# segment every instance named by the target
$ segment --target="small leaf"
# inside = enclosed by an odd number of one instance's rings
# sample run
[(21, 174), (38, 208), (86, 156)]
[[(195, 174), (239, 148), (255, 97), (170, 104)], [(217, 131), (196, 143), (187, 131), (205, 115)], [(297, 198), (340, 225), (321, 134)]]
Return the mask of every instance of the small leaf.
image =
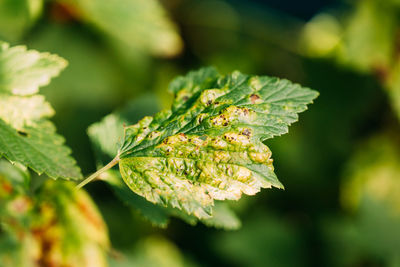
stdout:
[(57, 56), (32, 50), (27, 51), (23, 46), (10, 47), (5, 43), (0, 43), (0, 155), (13, 162), (18, 162), (34, 170), (39, 174), (45, 173), (52, 178), (81, 178), (80, 168), (76, 166), (75, 160), (69, 156), (71, 152), (64, 144), (64, 139), (56, 133), (54, 125), (46, 119), (53, 115), (54, 111), (48, 102), (40, 95), (36, 95), (39, 86), (48, 84), (51, 78), (58, 74), (67, 64), (65, 60)]
[(126, 127), (124, 139), (118, 154), (120, 171), (124, 180), (131, 190), (152, 202), (177, 208), (203, 219), (211, 217), (214, 200), (238, 200), (242, 194), (253, 195), (263, 188), (277, 187), (283, 188), (273, 171), (271, 152), (267, 146), (261, 143), (265, 140), (288, 132), (288, 126), (299, 119), (297, 113), (307, 110), (307, 105), (318, 96), (317, 92), (278, 78), (251, 76), (235, 72), (227, 76), (216, 75), (212, 69), (208, 68), (191, 73), (186, 77), (180, 77), (172, 83), (171, 90), (175, 92), (176, 98), (171, 110), (166, 110), (158, 113), (153, 117), (146, 117), (134, 125)]

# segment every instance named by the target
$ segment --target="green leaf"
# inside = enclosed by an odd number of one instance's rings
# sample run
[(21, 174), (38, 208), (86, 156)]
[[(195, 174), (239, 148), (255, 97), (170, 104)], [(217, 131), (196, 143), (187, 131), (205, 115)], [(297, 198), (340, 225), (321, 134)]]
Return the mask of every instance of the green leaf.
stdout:
[(134, 1), (126, 0), (111, 1), (105, 0), (99, 0), (95, 1), (87, 0), (64, 0), (65, 4), (70, 4), (74, 10), (76, 10), (83, 20), (93, 25), (108, 35), (113, 40), (117, 42), (131, 50), (137, 50), (160, 56), (173, 56), (181, 51), (183, 44), (174, 24), (167, 16), (165, 11), (159, 1), (155, 0), (138, 0)]
[(39, 174), (45, 173), (52, 178), (81, 178), (80, 170), (76, 165), (74, 159), (69, 156), (72, 151), (64, 145), (64, 139), (56, 133), (54, 125), (46, 119), (53, 115), (54, 111), (41, 95), (36, 95), (40, 86), (48, 84), (51, 78), (58, 74), (67, 64), (65, 60), (55, 55), (29, 50), (22, 46), (11, 47), (2, 42), (0, 52), (0, 155), (13, 162), (18, 162), (25, 166), (29, 167)]
[(157, 113), (154, 117), (146, 117), (136, 124), (125, 128), (125, 135), (117, 157), (123, 179), (132, 191), (154, 203), (171, 206), (182, 210), (199, 218), (205, 219), (211, 217), (214, 200), (238, 200), (242, 194), (253, 195), (263, 188), (277, 187), (283, 188), (273, 171), (271, 152), (267, 146), (261, 143), (265, 140), (288, 132), (288, 126), (299, 119), (297, 113), (306, 110), (308, 104), (317, 97), (318, 93), (285, 80), (263, 76), (249, 76), (236, 71), (231, 74), (207, 77), (204, 73), (215, 73), (209, 69), (202, 69), (195, 73), (191, 73), (185, 78), (177, 78), (181, 82), (174, 81), (170, 89), (176, 93), (176, 99), (171, 109)]
[[(97, 158), (102, 162), (108, 161), (117, 153), (118, 149), (117, 143), (123, 138), (123, 125), (134, 122), (145, 114), (153, 113), (155, 109), (154, 97), (149, 96), (147, 97), (142, 97), (131, 103), (121, 111), (108, 115), (101, 121), (92, 125), (88, 129), (88, 134), (94, 146)], [(132, 193), (123, 180), (119, 172), (115, 170), (109, 170), (98, 177), (110, 185), (116, 194), (122, 201), (136, 210), (154, 225), (160, 227), (166, 227), (170, 221), (170, 217), (177, 217), (192, 225), (196, 225), (198, 221), (196, 217), (189, 215), (178, 209), (170, 207), (165, 207), (148, 202), (142, 197)], [(207, 226), (231, 230), (239, 228), (241, 224), (239, 220), (234, 213), (230, 210), (228, 206), (218, 202), (212, 218), (200, 220)]]
[(393, 260), (399, 257), (400, 235), (400, 158), (400, 140), (397, 131), (389, 131), (370, 137), (359, 145), (359, 147), (351, 157), (345, 169), (340, 190), (340, 195), (343, 208), (347, 210), (347, 216), (331, 216), (325, 219), (323, 226), (329, 250), (335, 251), (330, 260), (337, 266), (348, 266), (360, 263), (367, 257), (381, 258), (386, 266), (399, 266)]
[(72, 152), (68, 147), (64, 146), (64, 138), (56, 134), (54, 125), (50, 122), (45, 120), (40, 121), (34, 126), (26, 126), (21, 130), (17, 130), (0, 119), (0, 154), (5, 156), (9, 160), (13, 162), (18, 162), (30, 168), (39, 174), (45, 173), (49, 176), (53, 178), (79, 179), (81, 177), (80, 170), (76, 165), (75, 160), (68, 155)]

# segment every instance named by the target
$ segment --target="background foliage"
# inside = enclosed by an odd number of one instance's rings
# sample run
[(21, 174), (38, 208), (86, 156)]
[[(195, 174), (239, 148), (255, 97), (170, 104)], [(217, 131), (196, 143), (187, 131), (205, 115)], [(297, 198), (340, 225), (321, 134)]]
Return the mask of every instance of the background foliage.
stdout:
[[(108, 122), (103, 117), (113, 112), (132, 123), (171, 105), (172, 97), (165, 89), (173, 77), (204, 65), (214, 65), (224, 74), (238, 68), (242, 72), (286, 78), (319, 91), (320, 97), (308, 112), (301, 115), (301, 122), (293, 125), (287, 135), (268, 140), (267, 144), (273, 152), (275, 171), (286, 190), (264, 190), (256, 196), (228, 204), (237, 215), (222, 213), (230, 218), (230, 228), (242, 228), (234, 231), (216, 230), (180, 214), (152, 209), (138, 200), (124, 199), (124, 191), (113, 190), (103, 181), (86, 186), (87, 193), (74, 193), (69, 183), (47, 180), (46, 175), (38, 176), (20, 166), (12, 167), (5, 160), (0, 161), (0, 195), (1, 221), (0, 262), (7, 266), (27, 266), (39, 258), (59, 263), (72, 262), (77, 266), (92, 264), (118, 266), (218, 266), (280, 266), (400, 266), (400, 152), (399, 126), (400, 112), (400, 65), (399, 56), (400, 2), (396, 0), (279, 1), (191, 0), (158, 1), (142, 0), (94, 1), (86, 0), (5, 0), (0, 2), (0, 39), (13, 45), (24, 44), (30, 49), (58, 54), (70, 63), (50, 84), (41, 88), (40, 92), (51, 105), (37, 120), (49, 123), (48, 116), (66, 141), (84, 176), (94, 172), (98, 164), (107, 159), (90, 139), (98, 122)], [(23, 96), (8, 91), (6, 86), (0, 85), (0, 94), (15, 97)], [(0, 105), (0, 116), (4, 119), (6, 109)], [(47, 172), (51, 177), (64, 174)], [(36, 91), (29, 93), (29, 97), (36, 97)], [(76, 235), (66, 237), (65, 231)], [(24, 243), (17, 242), (22, 234)], [(0, 124), (0, 136), (5, 128)], [(61, 218), (54, 223), (55, 214)], [(10, 194), (10, 186), (16, 189)]]

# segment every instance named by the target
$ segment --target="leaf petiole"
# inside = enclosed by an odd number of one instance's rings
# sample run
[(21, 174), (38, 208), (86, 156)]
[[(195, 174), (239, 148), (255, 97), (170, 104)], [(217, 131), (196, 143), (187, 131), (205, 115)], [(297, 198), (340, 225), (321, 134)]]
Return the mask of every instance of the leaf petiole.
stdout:
[(76, 186), (76, 189), (80, 189), (87, 184), (96, 178), (101, 174), (110, 169), (118, 163), (120, 159), (118, 154), (113, 160), (103, 167), (85, 179)]

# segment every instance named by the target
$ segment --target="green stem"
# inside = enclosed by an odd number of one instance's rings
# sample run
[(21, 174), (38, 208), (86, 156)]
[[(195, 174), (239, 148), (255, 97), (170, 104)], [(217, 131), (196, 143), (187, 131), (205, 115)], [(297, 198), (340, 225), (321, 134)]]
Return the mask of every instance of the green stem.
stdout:
[(91, 175), (76, 186), (76, 189), (80, 189), (87, 184), (96, 178), (101, 174), (114, 166), (119, 163), (119, 155), (117, 155), (113, 160), (103, 167)]

